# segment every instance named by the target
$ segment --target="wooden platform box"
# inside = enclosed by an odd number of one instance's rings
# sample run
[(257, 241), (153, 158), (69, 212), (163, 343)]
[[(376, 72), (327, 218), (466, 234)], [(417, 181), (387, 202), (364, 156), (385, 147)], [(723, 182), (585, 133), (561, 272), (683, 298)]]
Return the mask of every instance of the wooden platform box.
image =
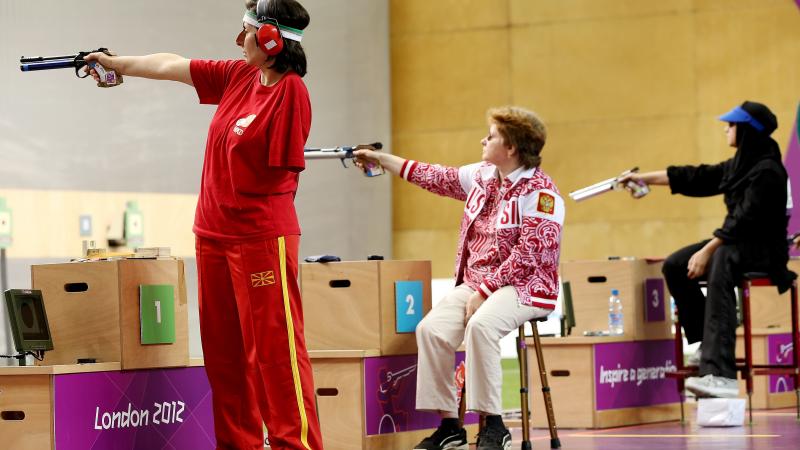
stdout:
[[(790, 364), (792, 360), (791, 328), (781, 329), (758, 329), (754, 328), (752, 336), (753, 360), (754, 364)], [(779, 375), (753, 376), (753, 392), (752, 403), (754, 409), (770, 409), (794, 407), (796, 403), (796, 397), (792, 377)], [(738, 358), (744, 358), (744, 347), (742, 331), (738, 330), (736, 352)], [(740, 396), (746, 397), (746, 384), (744, 380), (739, 380), (740, 390)]]
[(431, 308), (431, 265), (429, 261), (360, 261), (354, 262), (300, 264), (302, 298), (305, 323), (305, 337), (308, 350), (378, 350), (381, 355), (416, 353), (416, 342), (414, 332), (416, 325)]
[[(36, 364), (45, 365), (75, 364), (79, 358), (92, 358), (99, 362), (120, 362), (123, 369), (187, 366), (189, 362), (188, 329), (188, 312), (183, 261), (178, 259), (158, 260), (126, 260), (37, 265), (32, 266), (32, 287), (42, 291), (55, 350), (46, 353), (44, 361)], [(140, 303), (140, 288), (144, 285), (171, 285), (173, 298), (160, 300), (151, 305), (145, 304), (150, 323), (162, 330), (174, 319), (174, 337), (155, 341), (168, 343), (142, 344), (142, 333)], [(173, 303), (174, 313), (170, 319), (168, 303)]]
[[(323, 443), (326, 450), (368, 450), (409, 449), (431, 434), (440, 423), (438, 414), (417, 411), (415, 407), (417, 355), (401, 355), (381, 356), (375, 351), (310, 351)], [(469, 413), (466, 418), (468, 436), (473, 436), (477, 431), (477, 416)], [(458, 352), (456, 360), (457, 367), (463, 371), (464, 352)]]
[[(604, 428), (676, 420), (680, 420), (680, 406), (675, 380), (664, 377), (664, 372), (675, 368), (673, 340), (626, 341), (619, 337), (569, 337), (565, 338), (542, 338), (542, 348), (553, 402), (556, 421), (559, 428)], [(540, 378), (532, 339), (527, 339), (529, 370), (529, 378), (532, 425), (538, 428), (547, 428), (547, 420), (542, 399)]]
[(2, 441), (0, 448), (20, 450), (140, 449), (177, 449), (212, 450), (215, 446), (210, 387), (203, 367), (193, 367), (121, 371), (119, 362), (108, 363), (50, 366), (0, 367), (0, 434)]
[[(783, 294), (779, 294), (776, 287), (751, 287), (751, 325), (753, 329), (760, 328), (791, 328), (790, 290)], [(788, 268), (798, 274), (800, 274), (800, 259), (792, 258), (788, 264)]]
[(628, 340), (647, 340), (668, 338), (672, 337), (672, 325), (669, 294), (661, 274), (662, 263), (641, 259), (624, 260), (568, 261), (561, 264), (561, 280), (570, 282), (576, 326), (572, 333), (579, 336), (588, 331), (608, 330), (608, 301), (612, 289), (618, 289), (623, 305), (624, 336)]

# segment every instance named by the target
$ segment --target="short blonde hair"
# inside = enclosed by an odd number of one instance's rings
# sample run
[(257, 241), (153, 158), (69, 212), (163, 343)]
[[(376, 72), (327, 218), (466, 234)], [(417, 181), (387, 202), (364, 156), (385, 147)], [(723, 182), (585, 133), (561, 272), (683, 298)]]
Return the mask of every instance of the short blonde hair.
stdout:
[(487, 117), (490, 124), (495, 124), (506, 145), (516, 147), (520, 163), (527, 169), (541, 166), (541, 152), (546, 140), (546, 129), (544, 124), (538, 116), (533, 112), (523, 108), (511, 106), (488, 109)]

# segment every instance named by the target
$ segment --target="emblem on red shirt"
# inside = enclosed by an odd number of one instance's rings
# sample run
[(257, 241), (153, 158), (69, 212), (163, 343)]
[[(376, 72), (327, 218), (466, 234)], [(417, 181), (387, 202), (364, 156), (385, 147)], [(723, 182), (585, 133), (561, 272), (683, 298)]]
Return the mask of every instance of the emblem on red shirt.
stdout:
[(234, 133), (241, 136), (244, 132), (244, 129), (248, 127), (253, 121), (256, 117), (256, 114), (251, 114), (246, 117), (238, 119), (233, 129)]
[(266, 272), (255, 273), (251, 274), (251, 281), (252, 287), (260, 287), (275, 284), (275, 277), (273, 271), (264, 271)]
[(539, 193), (539, 199), (537, 207), (537, 211), (542, 212), (548, 214), (554, 214), (554, 208), (555, 200), (553, 196), (549, 194), (545, 193)]

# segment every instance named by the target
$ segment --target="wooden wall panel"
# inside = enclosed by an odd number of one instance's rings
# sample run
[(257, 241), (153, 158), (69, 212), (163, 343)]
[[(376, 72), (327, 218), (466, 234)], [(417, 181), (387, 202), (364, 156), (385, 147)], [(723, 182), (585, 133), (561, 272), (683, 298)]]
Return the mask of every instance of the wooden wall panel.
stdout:
[[(730, 7), (697, 12), (695, 19), (696, 40), (694, 44), (696, 55), (694, 71), (697, 77), (697, 101), (698, 111), (708, 114), (719, 115), (745, 99), (761, 101), (776, 112), (780, 110), (796, 110), (800, 83), (800, 11), (793, 1), (770, 1), (751, 3), (747, 8), (733, 6), (739, 2), (723, 2)], [(787, 124), (794, 117), (782, 117)]]
[[(469, 163), (472, 130), (481, 130), (486, 107), (510, 103), (536, 110), (549, 127), (542, 168), (552, 176), (563, 195), (635, 165), (644, 170), (662, 169), (671, 164), (717, 163), (733, 155), (717, 117), (745, 99), (764, 101), (777, 113), (780, 126), (773, 136), (784, 152), (795, 116), (800, 82), (800, 17), (795, 2), (782, 0), (678, 0), (666, 2), (643, 2), (635, 0), (514, 0), (486, 2), (434, 2), (392, 1), (392, 77), (394, 150), (403, 157), (452, 164)], [(562, 256), (574, 259), (601, 258), (610, 255), (665, 256), (681, 246), (706, 238), (719, 226), (725, 213), (721, 198), (691, 199), (671, 195), (662, 188), (637, 203), (617, 193), (577, 204), (568, 199)], [(458, 208), (394, 180), (394, 256), (433, 259), (433, 277), (450, 277), (459, 225)]]
[(527, 27), (515, 28), (512, 34), (512, 75), (514, 102), (532, 107), (551, 122), (565, 122), (583, 120), (623, 120), (635, 117), (659, 117), (691, 114), (694, 110), (693, 37), (692, 19), (690, 15), (661, 15), (603, 20), (575, 21)]
[(511, 100), (509, 83), (510, 67), (508, 47), (509, 30), (502, 29), (480, 29), (439, 33), (398, 35), (392, 36), (393, 122), (394, 132), (399, 133), (452, 129), (473, 128), (484, 123), (483, 112), (491, 106), (507, 103)]
[(615, 17), (621, 17), (634, 18), (647, 15), (661, 15), (674, 14), (689, 11), (693, 6), (693, 0), (673, 0), (662, 2), (654, 2), (634, 0), (561, 0), (557, 1), (545, 0), (510, 0), (510, 7), (512, 23), (516, 24), (521, 23), (525, 24), (556, 21), (571, 22), (582, 20)]
[(502, 27), (508, 25), (508, 0), (439, 0), (435, 1), (423, 0), (391, 0), (390, 5), (391, 10), (390, 19), (393, 34), (403, 35), (414, 33), (437, 33), (458, 30), (493, 27)]

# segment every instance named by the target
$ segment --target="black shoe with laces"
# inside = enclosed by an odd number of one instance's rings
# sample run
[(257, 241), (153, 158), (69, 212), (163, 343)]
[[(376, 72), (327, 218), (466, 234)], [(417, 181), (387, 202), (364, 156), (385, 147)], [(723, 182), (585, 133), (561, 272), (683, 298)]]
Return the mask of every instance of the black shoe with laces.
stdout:
[(446, 429), (440, 426), (432, 435), (426, 438), (414, 447), (414, 450), (467, 450), (468, 446), (465, 429), (462, 428), (457, 430), (450, 429)]
[(477, 440), (477, 450), (508, 450), (511, 446), (511, 435), (508, 429), (503, 426), (485, 426), (478, 435)]

